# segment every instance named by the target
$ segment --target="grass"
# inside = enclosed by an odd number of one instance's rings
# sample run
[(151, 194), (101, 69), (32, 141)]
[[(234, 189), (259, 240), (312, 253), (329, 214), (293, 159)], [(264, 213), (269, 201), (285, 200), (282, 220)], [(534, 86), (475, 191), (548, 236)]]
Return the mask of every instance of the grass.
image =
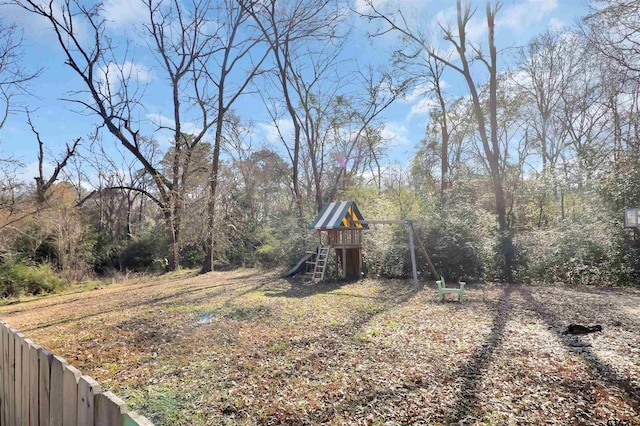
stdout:
[[(407, 281), (366, 279), (356, 283), (327, 282), (310, 285), (279, 279), (275, 274), (252, 270), (213, 272), (202, 276), (184, 273), (115, 284), (82, 293), (51, 296), (0, 307), (0, 317), (41, 345), (62, 356), (159, 425), (276, 424), (453, 424), (499, 424), (520, 423), (595, 424), (615, 421), (640, 424), (640, 311), (640, 292), (630, 290), (580, 290), (558, 287), (526, 287), (502, 285), (469, 285), (465, 304), (437, 302), (435, 288), (415, 289)], [(582, 337), (562, 335), (568, 323), (601, 324), (605, 331)]]

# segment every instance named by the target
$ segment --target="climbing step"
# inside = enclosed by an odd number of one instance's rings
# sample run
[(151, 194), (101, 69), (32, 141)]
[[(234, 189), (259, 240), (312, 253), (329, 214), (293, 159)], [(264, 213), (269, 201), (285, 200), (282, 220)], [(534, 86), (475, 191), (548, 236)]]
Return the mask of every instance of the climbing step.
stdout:
[(308, 266), (308, 270), (306, 274), (311, 280), (323, 280), (324, 278), (331, 245), (323, 245), (318, 248), (317, 254), (313, 260), (309, 260), (306, 262)]

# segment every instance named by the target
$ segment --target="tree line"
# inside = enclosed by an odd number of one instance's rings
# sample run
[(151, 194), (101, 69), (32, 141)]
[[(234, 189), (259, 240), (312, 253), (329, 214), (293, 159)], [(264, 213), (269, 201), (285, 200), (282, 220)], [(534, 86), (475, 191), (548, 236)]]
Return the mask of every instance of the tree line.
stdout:
[[(28, 84), (42, 75), (20, 64), (21, 28), (8, 22), (1, 22), (0, 84), (4, 114), (0, 120), (27, 119), (39, 148), (40, 171), (33, 186), (14, 178), (20, 161), (7, 156), (0, 158), (4, 183), (0, 192), (0, 252), (2, 264), (47, 264), (70, 279), (111, 270), (174, 270), (182, 266), (199, 268), (204, 273), (226, 265), (286, 265), (314, 242), (306, 227), (325, 202), (355, 198), (366, 217), (418, 220), (420, 234), (440, 269), (447, 274), (489, 279), (614, 284), (637, 283), (638, 268), (637, 230), (622, 230), (622, 209), (638, 205), (638, 133), (640, 1), (592, 0), (588, 14), (573, 28), (543, 30), (523, 46), (497, 46), (495, 30), (503, 5), (489, 1), (483, 9), (457, 0), (455, 22), (440, 23), (435, 33), (404, 9), (386, 9), (369, 0), (357, 7), (338, 0), (194, 0), (190, 2), (141, 0), (144, 11), (136, 35), (113, 34), (103, 4), (68, 0), (60, 3), (16, 0), (1, 7), (16, 7), (46, 19), (78, 90), (65, 95), (65, 101), (96, 121), (95, 131), (68, 143), (51, 176), (44, 176), (44, 141), (28, 109)], [(408, 169), (386, 163), (391, 141), (385, 139), (384, 116), (389, 107), (411, 94), (430, 101), (429, 122)], [(392, 228), (368, 233), (364, 252), (369, 273), (400, 276), (408, 272), (407, 251), (403, 234)], [(151, 57), (173, 115), (154, 120), (148, 118), (149, 87), (136, 73), (131, 51)], [(371, 47), (392, 35), (398, 41), (387, 62), (364, 64), (349, 54), (356, 19), (369, 23)], [(256, 137), (266, 127), (236, 109), (244, 96), (260, 102), (269, 116), (269, 144)], [(487, 30), (482, 41), (472, 37), (468, 26), (479, 17)], [(159, 132), (170, 135), (168, 144), (158, 140)], [(452, 90), (452, 80), (465, 90)]]

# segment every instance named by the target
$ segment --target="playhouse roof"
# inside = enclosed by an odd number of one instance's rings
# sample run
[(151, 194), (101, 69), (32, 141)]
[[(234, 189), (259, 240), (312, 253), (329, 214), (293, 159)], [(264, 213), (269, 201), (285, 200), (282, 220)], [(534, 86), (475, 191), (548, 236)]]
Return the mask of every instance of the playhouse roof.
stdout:
[(367, 229), (368, 225), (358, 224), (354, 224), (353, 221), (357, 221), (364, 220), (354, 201), (341, 201), (343, 202), (325, 203), (318, 215), (314, 220), (309, 227), (309, 229), (323, 230), (330, 229), (336, 229), (350, 226), (360, 228)]

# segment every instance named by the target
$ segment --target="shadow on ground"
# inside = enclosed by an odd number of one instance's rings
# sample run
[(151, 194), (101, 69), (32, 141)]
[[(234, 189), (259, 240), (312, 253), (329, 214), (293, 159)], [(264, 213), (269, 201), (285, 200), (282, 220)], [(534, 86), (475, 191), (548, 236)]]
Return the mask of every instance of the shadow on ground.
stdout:
[(573, 336), (569, 338), (562, 334), (563, 329), (557, 326), (563, 323), (562, 317), (556, 312), (550, 309), (546, 305), (535, 299), (531, 292), (522, 286), (518, 286), (517, 290), (523, 297), (528, 304), (558, 337), (559, 341), (564, 345), (568, 352), (590, 360), (589, 364), (598, 378), (622, 390), (627, 396), (631, 405), (637, 413), (640, 411), (640, 388), (632, 384), (629, 379), (622, 377), (593, 351), (579, 336)]
[(457, 407), (452, 415), (444, 422), (447, 424), (456, 424), (463, 421), (477, 409), (478, 402), (477, 390), (487, 367), (491, 362), (493, 355), (496, 350), (502, 343), (504, 339), (505, 330), (512, 307), (512, 300), (511, 295), (513, 291), (513, 285), (506, 285), (503, 289), (501, 296), (497, 303), (496, 312), (494, 316), (491, 332), (485, 341), (468, 363), (459, 370), (455, 375), (463, 379), (462, 388), (459, 397), (454, 406)]

